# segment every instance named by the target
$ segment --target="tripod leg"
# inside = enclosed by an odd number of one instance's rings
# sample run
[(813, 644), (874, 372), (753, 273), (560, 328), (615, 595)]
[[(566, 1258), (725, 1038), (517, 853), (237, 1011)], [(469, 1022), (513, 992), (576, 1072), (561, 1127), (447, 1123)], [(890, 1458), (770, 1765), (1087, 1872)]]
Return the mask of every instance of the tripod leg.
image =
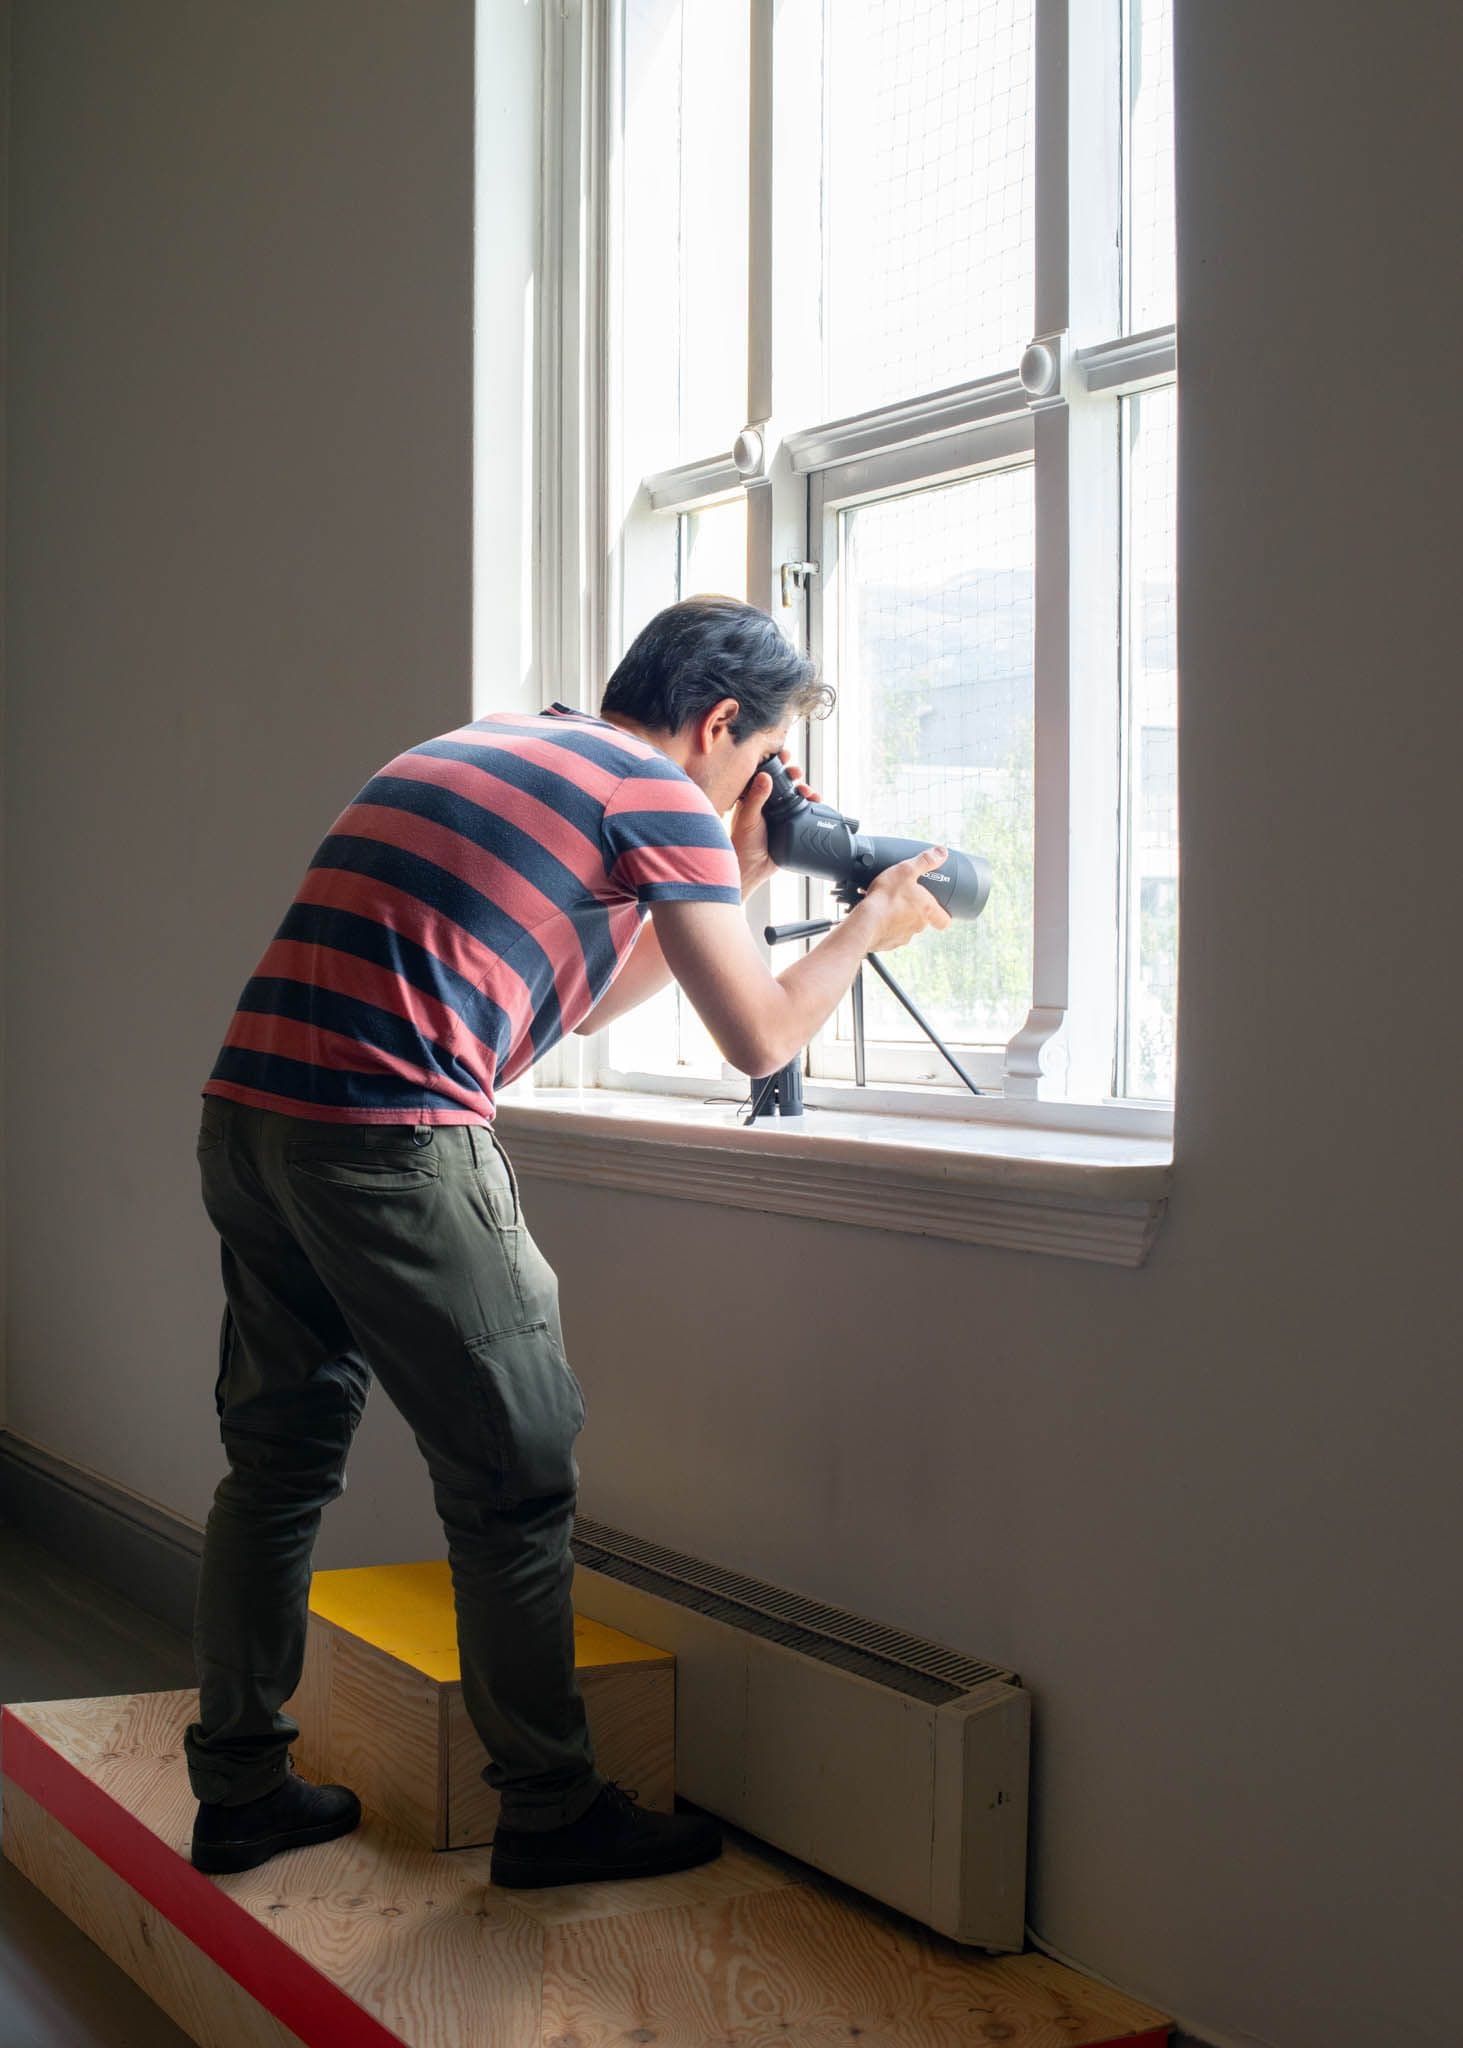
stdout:
[[(973, 1080), (960, 1062), (944, 1043), (912, 1000), (885, 967), (876, 954), (872, 953), (865, 956), (883, 981), (943, 1056), (972, 1093), (978, 1095), (985, 1093)], [(860, 1038), (857, 1049), (859, 1076), (861, 1081), (862, 1043)], [(861, 1012), (861, 1002), (856, 1008), (856, 1018)]]
[(864, 996), (861, 962), (851, 986), (853, 1025), (855, 1084), (860, 1087), (866, 1086), (866, 1052)]

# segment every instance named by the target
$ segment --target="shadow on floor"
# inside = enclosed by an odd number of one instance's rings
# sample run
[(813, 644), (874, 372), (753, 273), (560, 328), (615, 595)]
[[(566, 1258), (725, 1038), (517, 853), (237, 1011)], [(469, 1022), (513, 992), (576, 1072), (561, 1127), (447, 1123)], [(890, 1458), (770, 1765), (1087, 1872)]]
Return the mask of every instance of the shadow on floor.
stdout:
[[(196, 1682), (188, 1637), (147, 1615), (113, 1591), (58, 1560), (33, 1539), (0, 1525), (0, 1702), (20, 1702), (176, 1689)], [(119, 1969), (7, 1862), (0, 1862), (0, 1995), (4, 2048), (192, 2048), (188, 2038)]]

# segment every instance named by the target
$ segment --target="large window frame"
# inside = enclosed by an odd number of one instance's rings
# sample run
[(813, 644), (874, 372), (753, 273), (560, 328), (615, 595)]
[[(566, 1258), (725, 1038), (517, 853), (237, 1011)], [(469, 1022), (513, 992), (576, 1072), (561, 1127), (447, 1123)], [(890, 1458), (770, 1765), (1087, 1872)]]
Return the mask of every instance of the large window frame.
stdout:
[[(821, 173), (808, 81), (820, 74), (808, 44), (810, 11), (750, 0), (747, 403), (745, 423), (729, 445), (638, 480), (624, 475), (615, 406), (622, 331), (616, 261), (618, 109), (623, 106), (623, 0), (566, 0), (544, 11), (544, 201), (538, 298), (540, 510), (536, 592), (544, 694), (593, 711), (620, 648), (641, 621), (646, 560), (666, 544), (666, 522), (741, 495), (747, 508), (747, 592), (825, 661), (837, 597), (836, 518), (840, 508), (890, 491), (1028, 460), (1035, 470), (1035, 858), (1032, 1003), (1027, 1018), (999, 1054), (971, 1059), (985, 1097), (925, 1079), (930, 1061), (885, 1047), (876, 1085), (855, 1090), (834, 1041), (815, 1052), (807, 1099), (815, 1105), (968, 1121), (1012, 1117), (1081, 1129), (1156, 1135), (1171, 1130), (1171, 1107), (1115, 1094), (1122, 979), (1122, 700), (1118, 655), (1122, 592), (1121, 400), (1176, 378), (1175, 327), (1123, 332), (1124, 0), (1035, 0), (1035, 333), (1019, 364), (993, 376), (841, 420), (817, 420), (809, 394), (815, 310), (801, 223), (784, 195)], [(741, 1076), (652, 1073), (608, 1066), (605, 1033), (570, 1040), (540, 1066), (538, 1083), (704, 1097), (745, 1092)], [(825, 768), (826, 732), (807, 732), (812, 779)], [(781, 877), (777, 915), (794, 911)], [(758, 932), (771, 898), (750, 906)]]

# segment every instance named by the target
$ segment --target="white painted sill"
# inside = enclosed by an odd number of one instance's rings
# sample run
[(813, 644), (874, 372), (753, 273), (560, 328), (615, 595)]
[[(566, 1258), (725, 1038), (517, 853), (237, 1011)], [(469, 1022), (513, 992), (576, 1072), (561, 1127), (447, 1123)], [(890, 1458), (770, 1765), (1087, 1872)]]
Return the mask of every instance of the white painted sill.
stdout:
[(800, 1127), (743, 1126), (730, 1105), (618, 1090), (536, 1087), (504, 1096), (496, 1124), (517, 1169), (532, 1176), (728, 1206), (1135, 1267), (1144, 1263), (1168, 1200), (1172, 1169), (1170, 1138), (1063, 1130), (1006, 1118), (977, 1122), (811, 1108)]

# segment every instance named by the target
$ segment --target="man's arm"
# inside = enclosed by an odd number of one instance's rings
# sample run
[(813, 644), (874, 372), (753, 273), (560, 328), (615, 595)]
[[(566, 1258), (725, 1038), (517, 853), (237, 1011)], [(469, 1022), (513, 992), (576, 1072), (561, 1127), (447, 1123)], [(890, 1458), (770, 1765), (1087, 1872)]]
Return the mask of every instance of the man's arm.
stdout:
[[(664, 954), (652, 914), (643, 925), (624, 965), (594, 1007), (575, 1028), (576, 1035), (592, 1035), (650, 998), (674, 978)], [(744, 873), (742, 887), (744, 904), (758, 884)], [(730, 910), (730, 906), (710, 906)]]
[[(652, 920), (645, 922), (625, 963), (593, 1009), (574, 1029), (576, 1035), (591, 1036), (651, 997), (673, 979)], [(761, 812), (772, 786), (770, 776), (758, 772), (733, 809), (730, 833), (740, 872), (743, 903), (773, 871)], [(814, 803), (820, 800), (817, 793), (801, 781), (802, 769), (790, 761), (785, 747), (778, 755), (799, 791)]]
[[(574, 1029), (577, 1035), (593, 1035), (655, 994), (672, 979), (671, 970), (664, 957), (653, 922), (649, 917), (643, 925), (623, 966), (593, 1008)], [(728, 905), (724, 905), (732, 916), (739, 915)]]
[(926, 928), (944, 929), (952, 921), (930, 893), (919, 886), (919, 876), (934, 871), (945, 857), (945, 849), (931, 848), (879, 875), (864, 898), (815, 946), (776, 977), (768, 970), (741, 912), (729, 905), (704, 902), (656, 902), (651, 913), (662, 959), (687, 994), (727, 1062), (750, 1077), (772, 1074), (797, 1055), (833, 1012), (869, 951), (895, 949)]

